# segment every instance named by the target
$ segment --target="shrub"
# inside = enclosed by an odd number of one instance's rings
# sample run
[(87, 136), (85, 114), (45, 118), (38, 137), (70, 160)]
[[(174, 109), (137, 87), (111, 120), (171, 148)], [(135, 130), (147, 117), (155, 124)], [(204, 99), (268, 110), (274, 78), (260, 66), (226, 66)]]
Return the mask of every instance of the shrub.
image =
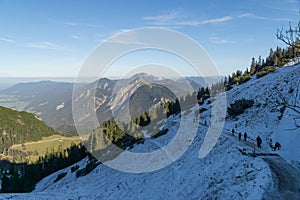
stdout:
[(256, 75), (257, 78), (260, 78), (266, 75), (268, 73), (265, 71), (259, 71), (261, 72), (257, 72)]
[(75, 165), (71, 167), (71, 171), (72, 173), (78, 170), (79, 168), (79, 166), (77, 165)]
[(208, 109), (206, 108), (200, 108), (199, 111), (201, 113), (206, 111)]
[(267, 69), (265, 70), (269, 72), (273, 72), (277, 69), (273, 66), (268, 66), (264, 69)]
[(289, 62), (291, 60), (287, 59), (281, 59), (283, 60), (279, 60), (277, 64), (279, 67), (283, 66)]
[(64, 173), (59, 174), (54, 181), (54, 183), (60, 180), (67, 175), (67, 172), (62, 172)]
[(234, 78), (234, 80), (236, 83), (236, 85), (238, 85), (246, 82), (250, 80), (251, 78), (251, 74), (244, 74), (246, 75), (242, 75)]
[(243, 113), (244, 113), (244, 111), (248, 108), (252, 107), (254, 103), (254, 101), (253, 100), (249, 100), (242, 98), (244, 99), (236, 100), (234, 103), (230, 104), (230, 107), (228, 107), (227, 111), (229, 115), (229, 116), (234, 117), (235, 117)]
[(76, 174), (76, 178), (87, 175), (88, 174), (97, 167), (100, 163), (101, 162), (97, 162), (97, 161), (94, 157), (94, 159), (89, 160), (85, 167), (86, 168), (83, 168), (77, 171)]
[(268, 66), (264, 68), (263, 69), (256, 73), (257, 78), (260, 78), (266, 75), (271, 72), (273, 72), (277, 69), (273, 66)]
[(153, 138), (157, 138), (163, 135), (168, 134), (166, 133), (170, 130), (168, 129), (164, 129), (160, 131), (159, 132), (152, 136), (150, 137)]
[(225, 84), (225, 91), (227, 91), (233, 88), (232, 87), (230, 84), (229, 84)]

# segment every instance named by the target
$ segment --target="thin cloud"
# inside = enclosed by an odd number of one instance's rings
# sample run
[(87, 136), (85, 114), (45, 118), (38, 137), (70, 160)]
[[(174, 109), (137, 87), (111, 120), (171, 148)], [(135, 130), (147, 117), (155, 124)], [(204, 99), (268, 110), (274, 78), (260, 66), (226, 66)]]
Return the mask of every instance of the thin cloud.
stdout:
[(192, 20), (188, 19), (180, 13), (178, 12), (173, 11), (169, 13), (164, 15), (153, 16), (143, 17), (142, 20), (147, 22), (145, 23), (158, 26), (167, 26), (172, 27), (172, 26), (176, 27), (181, 26), (197, 26), (207, 24), (215, 24), (225, 22), (230, 20), (233, 19), (231, 16), (225, 16), (218, 18), (209, 19), (205, 20)]
[[(118, 44), (130, 44), (143, 45), (144, 43), (138, 40), (138, 34), (134, 31), (130, 29), (120, 29), (118, 30), (112, 31), (105, 33), (99, 33), (95, 35), (96, 39), (95, 38), (95, 42), (99, 43), (106, 42)], [(118, 34), (122, 33), (122, 35), (121, 36)]]
[(73, 27), (78, 26), (89, 27), (94, 28), (98, 28), (101, 26), (97, 25), (88, 23), (74, 22), (68, 21), (70, 22), (63, 22), (64, 25), (69, 26), (75, 26)]
[(248, 18), (261, 20), (276, 21), (289, 21), (289, 19), (285, 18), (279, 18), (265, 17), (256, 15), (252, 13), (244, 13), (246, 14), (239, 15), (238, 18)]
[(226, 44), (235, 43), (235, 42), (230, 40), (224, 39), (217, 37), (211, 37), (210, 36), (209, 41), (215, 44)]
[(5, 42), (11, 43), (15, 43), (15, 41), (7, 38), (1, 37), (0, 36), (0, 41)]
[(215, 24), (228, 21), (234, 19), (230, 16), (224, 16), (220, 18), (208, 19), (209, 20), (195, 21), (196, 20), (186, 21), (178, 22), (177, 25), (193, 26), (197, 26), (207, 24)]
[(48, 42), (38, 42), (36, 43), (27, 43), (26, 46), (32, 48), (42, 49), (55, 50), (62, 50), (63, 48), (63, 47), (54, 43)]
[(283, 8), (279, 7), (269, 6), (268, 8), (281, 11), (292, 12), (299, 12), (299, 9), (294, 8), (296, 9)]
[(124, 33), (121, 34), (123, 35), (116, 35), (116, 36), (111, 38), (108, 40), (103, 40), (106, 42), (118, 44), (129, 44), (142, 45), (146, 44), (144, 43), (138, 39), (138, 33), (137, 35), (136, 31), (130, 31), (123, 29), (125, 30), (119, 31)]
[(76, 35), (72, 35), (71, 38), (77, 40), (81, 39), (80, 38), (80, 37)]
[(179, 12), (173, 11), (170, 12), (170, 13), (162, 15), (154, 16), (143, 17), (142, 20), (147, 21), (150, 23), (148, 24), (157, 25), (171, 25), (169, 24), (176, 22), (174, 21), (182, 18), (182, 16)]

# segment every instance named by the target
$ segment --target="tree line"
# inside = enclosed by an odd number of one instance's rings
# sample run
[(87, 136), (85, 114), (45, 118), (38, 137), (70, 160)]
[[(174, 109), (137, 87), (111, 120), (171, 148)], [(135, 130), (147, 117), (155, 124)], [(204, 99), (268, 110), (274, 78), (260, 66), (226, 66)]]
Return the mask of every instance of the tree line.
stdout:
[(76, 145), (72, 143), (71, 147), (60, 151), (61, 152), (47, 151), (44, 157), (39, 157), (39, 160), (37, 162), (32, 164), (24, 163), (13, 163), (3, 164), (1, 168), (1, 175), (2, 173), (1, 182), (1, 193), (15, 193), (30, 192), (34, 189), (37, 182), (49, 175), (55, 172), (71, 165), (85, 158), (88, 154), (85, 147), (81, 144)]
[(282, 67), (286, 64), (292, 60), (299, 61), (300, 51), (300, 19), (298, 23), (294, 28), (289, 22), (289, 27), (286, 29), (277, 29), (276, 38), (281, 41), (288, 46), (285, 48), (278, 47), (274, 49), (271, 48), (267, 57), (262, 59), (262, 56), (258, 56), (258, 58), (252, 57), (250, 66), (243, 71), (241, 70), (237, 70), (230, 75), (225, 76), (223, 80), (212, 85), (211, 88), (212, 91), (217, 90), (220, 88), (225, 87), (225, 90), (230, 90), (233, 85), (239, 85), (244, 83), (250, 80), (255, 74), (257, 78), (259, 78), (271, 72), (274, 72), (278, 67)]

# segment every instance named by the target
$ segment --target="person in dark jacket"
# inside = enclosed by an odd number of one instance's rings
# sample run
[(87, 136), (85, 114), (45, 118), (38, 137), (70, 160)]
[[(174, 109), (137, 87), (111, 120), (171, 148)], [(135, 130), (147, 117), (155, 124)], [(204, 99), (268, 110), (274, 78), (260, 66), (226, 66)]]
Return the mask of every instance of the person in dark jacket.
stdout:
[(258, 148), (259, 150), (261, 148), (262, 140), (259, 135), (256, 139)]
[(240, 142), (242, 134), (239, 132), (238, 137)]
[(281, 147), (281, 144), (278, 142), (276, 142), (275, 145), (274, 150), (278, 149), (279, 151)]
[(247, 133), (245, 131), (244, 136), (244, 141), (246, 141), (247, 137)]
[(235, 132), (233, 128), (232, 130), (232, 135), (233, 137)]

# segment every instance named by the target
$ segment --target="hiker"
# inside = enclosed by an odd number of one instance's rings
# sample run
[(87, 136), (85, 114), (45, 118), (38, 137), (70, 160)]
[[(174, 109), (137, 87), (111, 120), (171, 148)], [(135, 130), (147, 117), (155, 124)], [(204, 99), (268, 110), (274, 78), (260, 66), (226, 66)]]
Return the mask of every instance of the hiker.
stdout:
[(247, 133), (245, 131), (244, 136), (244, 141), (246, 141), (247, 137)]
[(239, 132), (238, 137), (240, 142), (242, 134)]
[(235, 132), (233, 128), (232, 130), (232, 135), (233, 137)]
[(258, 148), (259, 150), (261, 147), (262, 140), (259, 135), (256, 139)]
[(282, 145), (278, 142), (276, 142), (274, 148), (275, 151), (276, 149), (280, 150), (281, 146)]

